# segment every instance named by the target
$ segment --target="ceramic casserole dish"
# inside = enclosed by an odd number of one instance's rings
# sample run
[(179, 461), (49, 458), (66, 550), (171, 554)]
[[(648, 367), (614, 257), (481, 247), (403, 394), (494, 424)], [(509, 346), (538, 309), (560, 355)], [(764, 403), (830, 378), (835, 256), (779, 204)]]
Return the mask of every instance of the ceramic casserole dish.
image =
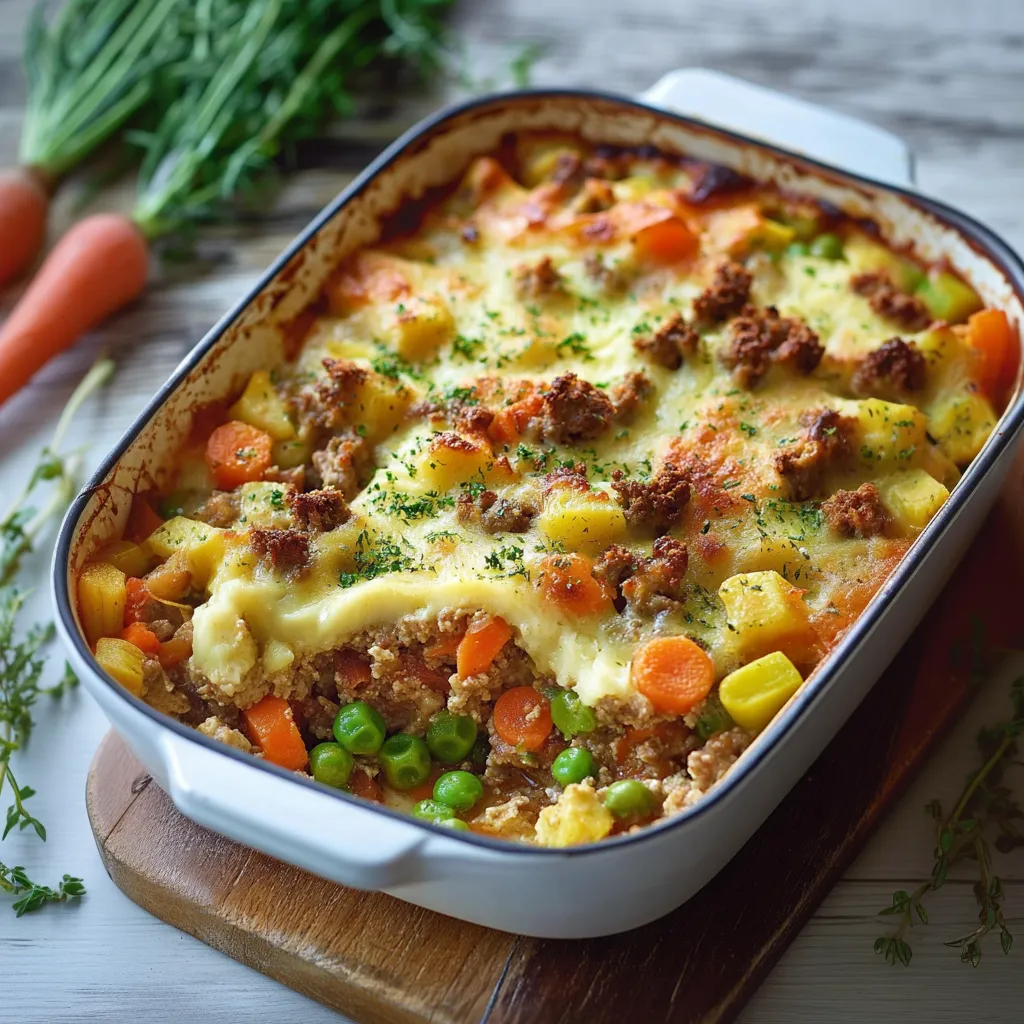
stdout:
[(67, 514), (55, 552), (53, 584), (60, 628), (79, 674), (121, 736), (183, 813), (206, 827), (342, 884), (387, 892), (427, 908), (492, 927), (539, 936), (571, 938), (612, 933), (644, 924), (683, 903), (728, 862), (829, 742), (909, 634), (970, 542), (1001, 488), (1024, 417), (1019, 385), (994, 430), (945, 503), (828, 658), (716, 787), (696, 806), (641, 831), (572, 849), (544, 849), (455, 833), (323, 787), (215, 741), (155, 711), (101, 672), (82, 634), (73, 596), (76, 573), (98, 548), (121, 534), (134, 495), (164, 485), (196, 409), (234, 394), (253, 371), (281, 361), (285, 326), (312, 301), (342, 257), (377, 239), (382, 219), (457, 179), (472, 158), (491, 152), (512, 131), (556, 131), (615, 146), (648, 146), (709, 161), (874, 221), (893, 244), (911, 243), (925, 261), (946, 260), (973, 286), (987, 305), (1003, 309), (1016, 326), (1024, 320), (1024, 265), (993, 233), (963, 215), (911, 191), (909, 154), (898, 140), (882, 131), (710, 72), (688, 71), (669, 74), (640, 101), (586, 91), (529, 91), (479, 99), (427, 119), (388, 149), (307, 228), (253, 289), (194, 349), (104, 462)]

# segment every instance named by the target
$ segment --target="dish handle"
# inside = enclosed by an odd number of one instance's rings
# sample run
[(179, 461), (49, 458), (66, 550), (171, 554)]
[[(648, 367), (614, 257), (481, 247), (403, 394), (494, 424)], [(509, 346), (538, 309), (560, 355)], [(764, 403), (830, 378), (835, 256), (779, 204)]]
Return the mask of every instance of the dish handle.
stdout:
[(912, 187), (914, 182), (913, 154), (903, 140), (886, 130), (862, 121), (713, 70), (702, 68), (686, 68), (667, 73), (639, 97), (643, 102), (730, 129), (865, 177), (901, 187)]
[(280, 859), (354, 888), (374, 890), (399, 886), (415, 875), (419, 862), (418, 850), (426, 836), (376, 811), (346, 801), (342, 816), (325, 815), (325, 795), (296, 784), (292, 779), (261, 771), (256, 779), (252, 767), (198, 744), (166, 733), (161, 738), (167, 769), (169, 794), (180, 811), (198, 823)]

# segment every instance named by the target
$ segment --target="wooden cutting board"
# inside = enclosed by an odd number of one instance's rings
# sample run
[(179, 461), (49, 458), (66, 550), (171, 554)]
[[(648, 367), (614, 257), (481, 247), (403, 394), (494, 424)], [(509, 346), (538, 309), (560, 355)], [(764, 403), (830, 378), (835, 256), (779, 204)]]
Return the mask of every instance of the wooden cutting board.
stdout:
[[(133, 901), (157, 916), (238, 960), (364, 1024), (496, 1024), (586, 1021), (590, 1024), (714, 1022), (732, 1020), (861, 847), (932, 745), (965, 705), (976, 670), (980, 623), (988, 647), (1021, 645), (1024, 623), (1019, 615), (1019, 580), (1024, 578), (1024, 468), (1019, 457), (999, 503), (973, 547), (919, 628), (829, 748), (743, 849), (701, 893), (659, 922), (618, 936), (582, 941), (540, 940), (500, 933), (428, 912), (383, 895), (345, 889), (215, 835), (182, 817), (113, 733), (104, 738), (86, 783), (88, 814), (101, 855), (112, 879)], [(765, 864), (772, 865), (771, 885), (766, 884)]]

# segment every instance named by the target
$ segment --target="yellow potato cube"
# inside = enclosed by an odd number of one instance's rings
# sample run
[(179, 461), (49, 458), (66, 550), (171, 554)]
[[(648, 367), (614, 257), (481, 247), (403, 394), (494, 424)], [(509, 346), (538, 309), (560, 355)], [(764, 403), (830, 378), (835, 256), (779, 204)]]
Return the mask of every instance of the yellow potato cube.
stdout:
[(135, 544), (126, 540), (118, 540), (104, 546), (98, 554), (98, 560), (111, 564), (128, 576), (135, 577), (141, 577), (153, 566), (153, 559), (149, 551), (142, 545)]
[(355, 393), (353, 418), (358, 431), (372, 443), (376, 443), (392, 433), (402, 420), (413, 399), (413, 392), (395, 379), (372, 371), (357, 387)]
[(208, 525), (203, 522), (180, 516), (169, 520), (151, 534), (145, 543), (149, 550), (162, 559), (167, 559), (179, 551), (195, 583), (201, 586), (206, 586), (227, 552), (226, 531)]
[(754, 731), (763, 730), (802, 684), (802, 677), (790, 660), (781, 651), (775, 651), (757, 659), (727, 675), (720, 684), (719, 697), (723, 706), (735, 722), (742, 727)]
[(144, 653), (132, 644), (119, 638), (103, 637), (96, 642), (96, 659), (98, 664), (113, 678), (135, 696), (141, 697), (143, 693), (143, 667), (145, 659)]
[(918, 448), (926, 445), (927, 418), (913, 406), (870, 398), (859, 402), (857, 411), (859, 452), (861, 458), (868, 462), (905, 462), (912, 459)]
[(719, 589), (719, 595), (725, 606), (730, 635), (738, 648), (748, 656), (757, 656), (771, 650), (782, 650), (800, 662), (813, 640), (807, 608), (803, 600), (803, 592), (789, 583), (775, 570), (737, 574), (724, 581)]
[(124, 572), (110, 563), (98, 562), (84, 567), (78, 579), (77, 590), (79, 613), (87, 641), (94, 646), (101, 637), (119, 636), (122, 630), (126, 600), (126, 577)]
[(886, 247), (869, 238), (861, 232), (851, 232), (845, 241), (844, 256), (855, 273), (870, 272), (884, 272), (899, 290), (912, 293), (924, 280), (925, 276), (921, 268), (911, 261), (899, 256)]
[(905, 472), (881, 479), (877, 484), (885, 505), (897, 525), (905, 533), (915, 533), (923, 529), (950, 495), (948, 489), (922, 469), (912, 469)]
[(229, 418), (240, 420), (264, 431), (277, 441), (286, 441), (295, 437), (295, 428), (288, 416), (285, 405), (274, 389), (269, 372), (260, 369), (252, 374), (242, 395), (228, 410)]
[(567, 550), (595, 554), (600, 553), (624, 537), (627, 525), (624, 513), (617, 503), (606, 498), (602, 500), (595, 496), (595, 491), (583, 494), (561, 488), (553, 494), (537, 521), (538, 528), (549, 540), (564, 545)]
[(239, 517), (237, 521), (238, 526), (255, 527), (266, 529), (286, 529), (294, 526), (287, 501), (287, 496), (294, 488), (283, 484), (265, 481), (257, 481), (242, 485), (239, 491)]
[(272, 638), (264, 646), (262, 660), (264, 671), (268, 674), (272, 674), (286, 670), (294, 660), (294, 652), (288, 644)]
[(597, 796), (592, 786), (586, 783), (568, 785), (558, 799), (556, 804), (547, 806), (541, 810), (536, 827), (536, 839), (540, 845), (548, 847), (567, 847), (600, 840), (609, 834), (613, 825), (613, 817)]
[(397, 351), (406, 359), (415, 362), (432, 358), (441, 345), (451, 340), (455, 332), (454, 318), (448, 304), (439, 295), (415, 296), (405, 299), (396, 306), (393, 327)]
[(998, 418), (991, 404), (981, 395), (975, 392), (964, 390), (950, 395), (946, 395), (929, 408), (928, 423), (930, 432), (950, 458), (959, 465), (965, 465), (976, 456), (994, 428)]
[(292, 440), (274, 442), (272, 453), (273, 464), (283, 469), (292, 469), (309, 461), (310, 453), (310, 443), (293, 438)]
[(475, 480), (482, 483), (507, 482), (514, 476), (506, 461), (498, 461), (487, 443), (450, 432), (443, 432), (435, 436), (428, 447), (416, 460), (417, 470), (416, 478), (428, 489), (446, 492), (464, 483)]

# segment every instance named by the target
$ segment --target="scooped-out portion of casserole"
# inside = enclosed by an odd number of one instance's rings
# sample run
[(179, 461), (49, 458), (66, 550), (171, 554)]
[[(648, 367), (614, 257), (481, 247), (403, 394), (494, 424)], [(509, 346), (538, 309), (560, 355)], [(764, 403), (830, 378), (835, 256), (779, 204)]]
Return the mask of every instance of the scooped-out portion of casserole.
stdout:
[(1017, 369), (1016, 332), (947, 267), (927, 265), (888, 246), (872, 224), (696, 160), (584, 145), (569, 138), (531, 134), (472, 164), (458, 184), (405, 228), (340, 263), (315, 305), (292, 326), (294, 360), (253, 374), (222, 407), (199, 410), (171, 493), (137, 496), (125, 538), (99, 551), (78, 578), (79, 617), (101, 667), (148, 704), (230, 745), (444, 827), (551, 847), (591, 842), (643, 827), (692, 807), (720, 780), (843, 635), (938, 509), (991, 432)]

